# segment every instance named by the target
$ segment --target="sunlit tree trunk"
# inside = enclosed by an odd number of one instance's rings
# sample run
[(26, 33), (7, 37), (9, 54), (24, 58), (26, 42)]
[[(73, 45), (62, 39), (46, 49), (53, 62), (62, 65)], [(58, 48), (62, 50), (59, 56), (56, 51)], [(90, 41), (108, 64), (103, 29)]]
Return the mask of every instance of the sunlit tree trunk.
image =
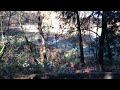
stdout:
[(39, 11), (38, 12), (38, 28), (40, 36), (41, 41), (40, 46), (40, 62), (41, 64), (45, 61), (44, 60), (48, 61), (47, 60), (46, 47), (46, 45), (43, 31), (42, 30), (42, 26), (41, 28), (42, 23), (42, 19)]
[(77, 23), (78, 27), (77, 27), (79, 34), (79, 39), (80, 43), (79, 41), (80, 51), (80, 58), (81, 56), (80, 61), (82, 64), (83, 66), (85, 64), (84, 59), (83, 46), (82, 36), (80, 26), (80, 22), (79, 15), (78, 11), (76, 11), (77, 19)]
[[(1, 55), (0, 56), (0, 60), (1, 60), (3, 56), (6, 51), (6, 47), (8, 44), (9, 42), (10, 44), (8, 32), (10, 25), (11, 15), (12, 17), (11, 12), (12, 11), (4, 11), (6, 15), (9, 15), (5, 17), (5, 18), (9, 17), (8, 18), (7, 26), (4, 26), (8, 28), (5, 30), (5, 34), (7, 38), (7, 40), (4, 44), (4, 48)], [(3, 22), (3, 18), (1, 18), (2, 20)], [(3, 35), (3, 33), (1, 34)], [(1, 23), (2, 25), (2, 22)], [(2, 26), (3, 28), (3, 25)], [(2, 29), (2, 31), (3, 31), (3, 30)], [(4, 36), (2, 36), (2, 37), (3, 37)]]
[[(3, 29), (2, 22), (3, 24), (2, 20), (3, 21), (1, 17), (1, 42), (2, 46), (4, 45), (3, 36)], [(4, 54), (6, 47), (6, 45), (4, 48), (2, 47), (3, 49), (0, 50), (0, 62)]]

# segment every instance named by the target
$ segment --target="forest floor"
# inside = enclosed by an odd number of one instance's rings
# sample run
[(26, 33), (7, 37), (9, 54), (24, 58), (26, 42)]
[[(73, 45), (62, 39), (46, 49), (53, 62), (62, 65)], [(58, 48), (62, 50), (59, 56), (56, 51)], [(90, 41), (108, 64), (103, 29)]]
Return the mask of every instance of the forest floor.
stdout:
[(34, 74), (24, 75), (20, 75), (16, 77), (12, 78), (13, 79), (120, 79), (120, 73), (112, 72), (96, 72), (92, 73), (84, 73), (70, 74)]
[[(7, 46), (7, 48), (5, 54), (4, 53), (2, 60), (5, 62), (3, 62), (5, 65), (0, 66), (0, 75), (3, 74), (0, 77), (2, 79), (106, 79), (106, 78), (110, 79), (115, 78), (119, 79), (120, 74), (118, 73), (120, 70), (120, 61), (118, 60), (114, 61), (113, 65), (110, 65), (108, 61), (104, 62), (106, 63), (105, 68), (106, 68), (106, 72), (100, 72), (98, 69), (98, 67), (95, 58), (90, 56), (90, 52), (89, 54), (89, 57), (86, 57), (87, 55), (86, 56), (87, 51), (85, 51), (85, 60), (86, 64), (84, 67), (81, 67), (78, 69), (74, 67), (74, 64), (78, 63), (80, 61), (78, 43), (74, 44), (73, 42), (69, 42), (69, 40), (62, 40), (56, 43), (47, 46), (47, 56), (49, 59), (49, 60), (46, 70), (42, 70), (45, 72), (43, 73), (41, 73), (41, 68), (34, 66), (35, 71), (34, 69), (33, 71), (29, 70), (32, 67), (28, 68), (27, 69), (27, 65), (25, 68), (21, 67), (17, 64), (10, 64), (16, 61), (18, 62), (23, 61), (24, 64), (28, 62), (34, 64), (34, 60), (32, 56), (33, 54), (37, 55), (35, 56), (38, 60), (39, 56), (39, 50), (40, 46), (35, 43), (31, 43), (33, 47), (32, 48), (34, 49), (34, 53), (31, 53), (29, 47), (24, 40), (24, 42), (18, 42), (20, 38), (16, 38), (16, 40), (14, 42)], [(50, 63), (54, 61), (54, 63), (52, 64)], [(69, 62), (72, 65), (68, 65)], [(75, 40), (70, 39), (70, 40), (75, 41)], [(49, 39), (48, 41), (50, 41)], [(6, 64), (7, 63), (9, 64)]]
[[(114, 71), (116, 70), (112, 71), (101, 72), (99, 71), (95, 71), (95, 68), (91, 67), (83, 67), (80, 69), (78, 70), (77, 68), (76, 70), (74, 69), (70, 67), (67, 67), (66, 70), (66, 72), (62, 73), (47, 73), (47, 72), (42, 74), (41, 72), (41, 74), (36, 72), (37, 73), (33, 73), (29, 72), (31, 73), (17, 72), (16, 74), (10, 75), (4, 75), (0, 76), (0, 79), (120, 79), (120, 75), (119, 71)], [(76, 71), (74, 72), (73, 72), (74, 70)]]

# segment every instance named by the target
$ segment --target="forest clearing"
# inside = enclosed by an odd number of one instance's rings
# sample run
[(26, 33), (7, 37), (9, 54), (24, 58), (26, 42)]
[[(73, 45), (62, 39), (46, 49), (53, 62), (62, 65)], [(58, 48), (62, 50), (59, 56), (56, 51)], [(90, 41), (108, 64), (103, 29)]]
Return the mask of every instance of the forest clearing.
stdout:
[(119, 76), (120, 68), (120, 15), (120, 11), (0, 11), (0, 79), (120, 79), (120, 74)]

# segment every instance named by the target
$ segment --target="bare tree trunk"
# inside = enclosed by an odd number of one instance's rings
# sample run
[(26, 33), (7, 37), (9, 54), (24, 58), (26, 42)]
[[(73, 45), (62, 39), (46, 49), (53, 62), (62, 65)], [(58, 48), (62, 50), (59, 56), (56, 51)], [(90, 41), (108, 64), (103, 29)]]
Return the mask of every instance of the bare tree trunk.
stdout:
[(104, 47), (105, 42), (104, 42), (107, 29), (107, 23), (106, 16), (106, 12), (103, 11), (102, 20), (102, 31), (101, 36), (99, 40), (99, 47), (98, 56), (98, 60), (100, 67), (100, 71), (104, 71), (104, 68), (103, 63), (104, 65), (103, 61), (104, 51), (103, 53)]
[[(31, 53), (33, 53), (34, 52), (32, 46), (28, 40), (28, 39), (25, 35), (25, 38), (26, 42), (30, 49)], [(37, 64), (39, 64), (39, 61), (36, 59), (34, 54), (32, 54), (34, 59), (34, 62)]]
[[(29, 47), (31, 53), (33, 57), (35, 63), (38, 64), (39, 64), (38, 60), (36, 59), (34, 54), (32, 53), (34, 52), (32, 46), (29, 41), (26, 35), (23, 35), (23, 36), (25, 39), (26, 43)], [(23, 28), (22, 25), (21, 19), (22, 17), (19, 13), (19, 23), (21, 28), (24, 33), (25, 33)]]
[[(1, 60), (5, 52), (6, 52), (6, 48), (8, 48), (6, 46), (10, 43), (9, 39), (8, 32), (10, 25), (11, 15), (12, 17), (11, 12), (10, 10), (8, 14), (9, 14), (9, 19), (7, 25), (7, 30), (5, 30), (5, 33), (7, 38), (7, 42), (5, 43), (4, 44), (4, 48), (1, 55), (0, 56), (0, 60)], [(8, 12), (7, 10), (6, 12)]]
[[(96, 35), (96, 52), (95, 59), (97, 59), (98, 52), (97, 39), (97, 34)], [(98, 27), (99, 23), (99, 19), (100, 11), (98, 11), (97, 22), (97, 27), (96, 31), (97, 31), (96, 33), (98, 33)], [(98, 38), (99, 38), (99, 37), (98, 36)]]
[(6, 33), (7, 39), (7, 43), (10, 43), (9, 38), (8, 32), (10, 25), (11, 15), (12, 17), (11, 12), (10, 10), (9, 12), (9, 18), (7, 28)]
[(38, 28), (41, 39), (40, 48), (40, 61), (41, 65), (44, 61), (45, 59), (47, 61), (46, 46), (45, 39), (44, 37), (44, 34), (41, 27), (42, 23), (42, 19), (40, 15), (40, 12), (38, 10)]
[(0, 60), (1, 60), (4, 54), (6, 47), (6, 45), (4, 46), (3, 35), (3, 29), (2, 22), (3, 24), (2, 20), (3, 21), (1, 18), (1, 40), (2, 44), (4, 47), (4, 49), (3, 46), (0, 52)]
[(3, 24), (3, 20), (1, 18), (0, 22), (1, 20), (0, 25), (0, 30), (1, 38), (0, 36), (1, 39), (0, 44), (3, 43), (4, 43), (3, 38), (3, 27), (2, 22)]
[(83, 66), (85, 64), (84, 59), (83, 46), (82, 36), (80, 26), (80, 22), (79, 15), (78, 11), (76, 11), (77, 19), (77, 23), (78, 27), (77, 28), (79, 32), (79, 39), (80, 43), (79, 41), (80, 51), (80, 57), (81, 55), (80, 61), (82, 64)]
[(111, 65), (112, 65), (112, 61), (110, 60), (114, 59), (112, 57), (112, 52), (110, 46), (110, 42), (109, 37), (110, 39), (109, 34), (109, 30), (107, 28), (107, 34), (106, 32), (107, 37), (106, 35), (107, 45), (107, 53), (108, 55), (107, 56), (109, 60)]

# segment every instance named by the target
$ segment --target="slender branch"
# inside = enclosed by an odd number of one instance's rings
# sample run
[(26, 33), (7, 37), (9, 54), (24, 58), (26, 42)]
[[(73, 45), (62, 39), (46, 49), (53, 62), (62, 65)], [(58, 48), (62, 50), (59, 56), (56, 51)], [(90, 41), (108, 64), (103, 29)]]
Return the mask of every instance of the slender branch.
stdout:
[(90, 31), (97, 35), (99, 38), (100, 36), (98, 35), (99, 34), (91, 30), (87, 30), (85, 31)]

